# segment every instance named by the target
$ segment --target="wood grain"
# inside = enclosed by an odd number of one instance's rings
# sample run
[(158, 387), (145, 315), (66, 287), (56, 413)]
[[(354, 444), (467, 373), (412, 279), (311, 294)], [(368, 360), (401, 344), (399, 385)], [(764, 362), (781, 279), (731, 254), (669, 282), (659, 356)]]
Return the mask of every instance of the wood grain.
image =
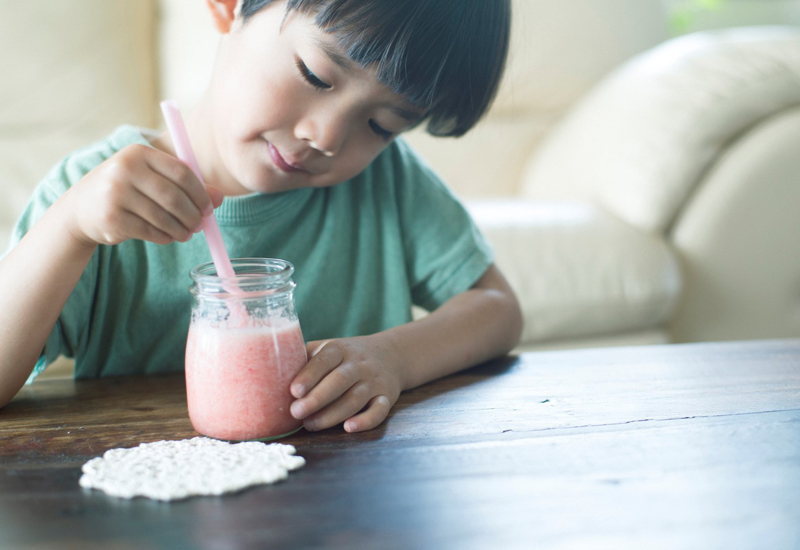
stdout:
[(139, 499), (124, 501), (78, 487), (81, 463), (111, 448), (134, 446), (142, 442), (195, 436), (187, 417), (182, 376), (127, 378), (84, 381), (48, 380), (26, 387), (0, 414), (0, 547), (47, 548), (256, 548), (273, 547), (390, 548), (800, 548), (800, 340), (788, 340), (531, 353), (491, 362), (403, 394), (388, 420), (378, 429), (361, 434), (346, 434), (339, 427), (312, 435), (303, 431), (287, 439), (309, 463), (285, 482), (219, 498), (199, 498), (168, 504)]

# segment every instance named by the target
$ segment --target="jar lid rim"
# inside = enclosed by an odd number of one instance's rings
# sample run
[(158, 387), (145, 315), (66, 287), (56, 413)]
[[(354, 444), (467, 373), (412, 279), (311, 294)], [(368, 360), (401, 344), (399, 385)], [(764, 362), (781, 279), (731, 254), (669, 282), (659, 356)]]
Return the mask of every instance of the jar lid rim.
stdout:
[[(257, 278), (260, 285), (269, 280), (282, 284), (289, 280), (294, 272), (294, 265), (285, 260), (273, 258), (235, 258), (230, 261), (237, 276), (231, 277), (218, 277), (216, 267), (213, 261), (201, 264), (191, 269), (189, 275), (195, 283), (216, 284), (221, 284), (226, 281), (235, 282), (241, 284), (243, 279), (247, 282), (255, 282)], [(268, 270), (271, 266), (274, 270)]]

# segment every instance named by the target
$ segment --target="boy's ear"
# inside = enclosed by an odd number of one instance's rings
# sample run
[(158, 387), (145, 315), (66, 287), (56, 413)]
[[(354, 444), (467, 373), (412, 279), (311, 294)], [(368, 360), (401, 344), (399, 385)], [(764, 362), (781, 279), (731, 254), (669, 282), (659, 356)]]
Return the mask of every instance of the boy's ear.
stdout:
[(239, 0), (206, 0), (207, 6), (212, 16), (215, 27), (220, 34), (225, 34), (229, 33), (236, 16), (236, 8)]

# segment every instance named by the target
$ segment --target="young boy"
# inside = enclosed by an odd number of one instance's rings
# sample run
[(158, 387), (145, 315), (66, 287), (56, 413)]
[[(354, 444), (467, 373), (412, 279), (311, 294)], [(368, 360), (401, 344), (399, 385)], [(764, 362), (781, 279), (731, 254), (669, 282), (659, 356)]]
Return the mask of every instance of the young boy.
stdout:
[[(18, 224), (10, 251), (0, 265), (0, 407), (59, 354), (76, 357), (76, 377), (181, 371), (189, 317), (188, 271), (209, 258), (205, 240), (198, 232), (202, 217), (217, 207), (217, 217), (231, 257), (279, 257), (296, 265), (296, 300), (310, 359), (291, 384), (292, 414), (313, 431), (343, 423), (348, 433), (370, 429), (383, 422), (400, 392), (507, 352), (518, 342), (522, 317), (514, 294), (492, 261), (488, 246), (459, 202), (397, 135), (423, 121), (434, 135), (459, 136), (475, 125), (495, 95), (507, 53), (510, 17), (508, 0), (206, 0), (222, 37), (211, 83), (187, 126), (208, 191), (176, 156), (169, 137), (124, 125), (103, 141), (71, 154), (47, 175)], [(423, 319), (411, 321), (412, 302), (433, 311)]]

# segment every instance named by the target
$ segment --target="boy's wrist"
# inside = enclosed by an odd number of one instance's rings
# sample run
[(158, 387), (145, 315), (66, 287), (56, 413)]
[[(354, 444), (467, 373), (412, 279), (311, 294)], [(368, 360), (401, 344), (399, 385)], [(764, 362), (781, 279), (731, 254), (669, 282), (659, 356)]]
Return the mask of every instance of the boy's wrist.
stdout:
[(75, 210), (70, 200), (70, 190), (59, 198), (48, 211), (53, 218), (53, 222), (59, 231), (67, 237), (73, 250), (79, 252), (83, 251), (89, 253), (93, 253), (98, 244), (86, 235), (81, 228)]
[(408, 343), (402, 338), (402, 332), (394, 329), (390, 329), (374, 335), (380, 337), (384, 341), (383, 344), (387, 349), (387, 354), (392, 359), (390, 364), (397, 378), (401, 392), (414, 388), (411, 375), (413, 364), (413, 358), (408, 351), (410, 349)]

